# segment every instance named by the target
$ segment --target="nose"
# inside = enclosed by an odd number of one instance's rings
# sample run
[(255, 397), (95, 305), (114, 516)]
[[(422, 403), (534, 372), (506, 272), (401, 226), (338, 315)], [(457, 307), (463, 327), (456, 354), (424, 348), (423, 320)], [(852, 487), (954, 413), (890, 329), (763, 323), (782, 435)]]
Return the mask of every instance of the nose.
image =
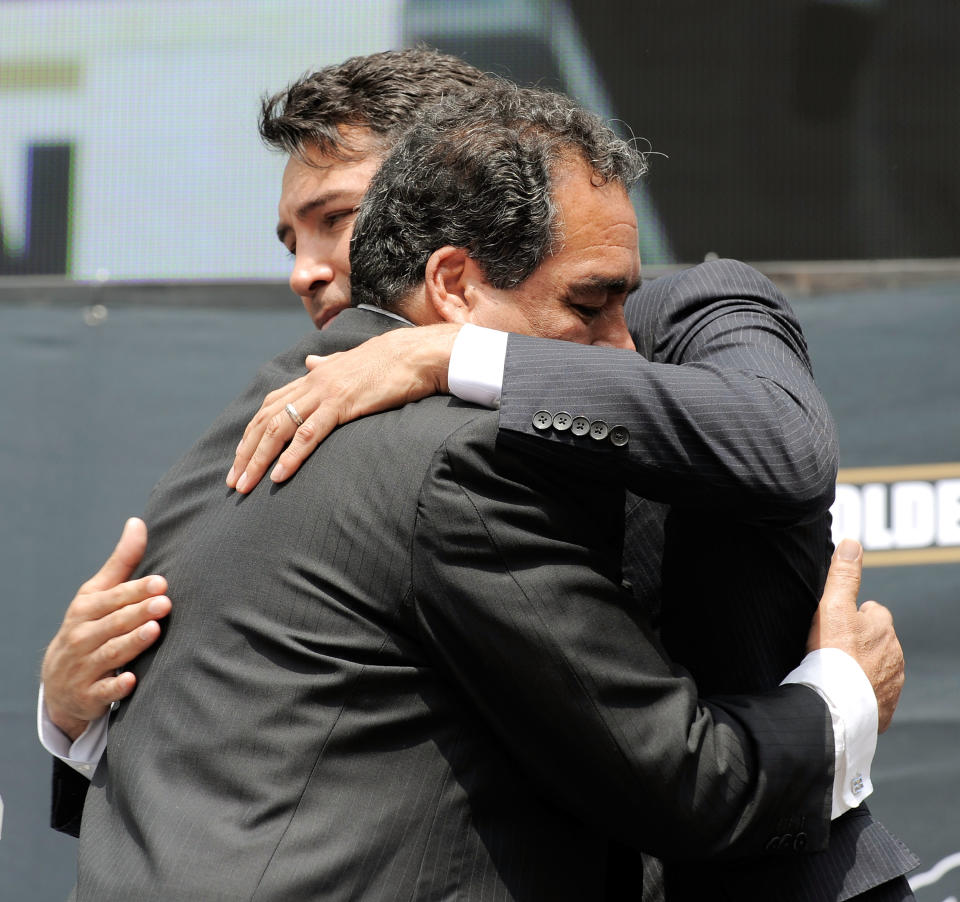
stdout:
[(334, 277), (333, 269), (329, 262), (311, 255), (298, 253), (295, 259), (294, 266), (289, 279), (289, 285), (294, 294), (300, 297), (311, 297), (321, 288), (332, 281)]

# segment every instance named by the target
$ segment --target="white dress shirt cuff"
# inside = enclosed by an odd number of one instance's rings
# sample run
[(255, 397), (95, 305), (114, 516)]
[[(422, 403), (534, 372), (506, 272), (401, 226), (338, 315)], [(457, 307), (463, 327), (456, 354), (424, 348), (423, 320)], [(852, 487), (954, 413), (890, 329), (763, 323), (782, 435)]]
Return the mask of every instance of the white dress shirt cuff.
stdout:
[(108, 726), (108, 715), (104, 715), (89, 723), (84, 732), (73, 743), (50, 719), (44, 703), (43, 685), (41, 684), (39, 693), (37, 723), (40, 742), (49, 753), (60, 759), (86, 777), (91, 778), (106, 747)]
[(873, 791), (870, 772), (876, 748), (878, 729), (878, 707), (872, 686), (862, 669), (852, 657), (837, 648), (822, 648), (809, 653), (797, 668), (784, 679), (783, 683), (800, 683), (817, 691), (828, 705), (833, 723), (835, 751), (835, 766), (832, 809), (833, 820), (863, 802)]
[(508, 333), (466, 323), (460, 330), (454, 342), (448, 368), (448, 384), (451, 393), (460, 399), (491, 408), (499, 407), (502, 388)]

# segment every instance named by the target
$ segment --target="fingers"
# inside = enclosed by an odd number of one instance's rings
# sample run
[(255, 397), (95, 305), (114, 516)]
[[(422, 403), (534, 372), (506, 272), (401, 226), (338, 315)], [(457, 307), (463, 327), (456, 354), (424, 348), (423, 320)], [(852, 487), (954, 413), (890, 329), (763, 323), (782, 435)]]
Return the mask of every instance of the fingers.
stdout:
[(91, 687), (91, 693), (96, 696), (98, 703), (107, 708), (114, 702), (122, 700), (131, 694), (136, 684), (136, 678), (133, 673), (126, 671), (122, 673), (104, 677)]
[(829, 645), (845, 647), (850, 639), (851, 619), (856, 613), (856, 601), (860, 583), (862, 567), (862, 548), (856, 541), (845, 539), (838, 545), (830, 565), (820, 603), (815, 611), (807, 641), (807, 652)]
[(842, 539), (835, 552), (827, 576), (821, 605), (841, 606), (849, 610), (855, 610), (862, 574), (862, 548), (859, 543), (851, 539)]
[(905, 682), (905, 667), (902, 648), (895, 636), (888, 646), (885, 665), (888, 676), (886, 680), (875, 689), (878, 705), (878, 732), (883, 733), (889, 728)]
[(41, 670), (47, 709), (52, 721), (71, 738), (76, 738), (88, 722), (104, 713), (107, 705), (130, 693), (135, 680), (131, 673), (116, 678), (116, 670), (125, 666), (158, 639), (161, 631), (158, 621), (171, 611), (171, 601), (163, 595), (124, 605), (97, 619), (67, 618), (46, 650)]
[(244, 493), (252, 490), (262, 477), (267, 468), (294, 434), (297, 426), (286, 411), (286, 404), (293, 404), (302, 418), (306, 418), (316, 407), (316, 403), (311, 403), (304, 397), (306, 384), (304, 376), (267, 395), (260, 408), (248, 425), (238, 446), (233, 464), (226, 478), (227, 486)]
[(882, 733), (889, 727), (905, 681), (904, 661), (902, 648), (894, 630), (892, 613), (883, 605), (870, 601), (861, 606), (858, 616), (865, 625), (864, 632), (867, 638), (866, 644), (869, 650), (868, 665), (865, 669), (874, 688), (878, 706), (878, 731)]
[(81, 587), (79, 595), (111, 588), (128, 579), (139, 564), (146, 549), (147, 531), (145, 523), (140, 518), (130, 518), (126, 522), (117, 545), (100, 570)]
[[(246, 430), (227, 478), (227, 485), (241, 492), (251, 491), (289, 440), (290, 446), (279, 459), (270, 477), (277, 483), (289, 478), (336, 426), (368, 414), (395, 408), (447, 388), (447, 372), (452, 347), (460, 325), (443, 323), (413, 330), (399, 329), (373, 338), (356, 348), (322, 357), (314, 355), (306, 359), (307, 375), (270, 394)], [(297, 430), (284, 409), (287, 404), (292, 404), (304, 422)]]
[(156, 621), (168, 615), (172, 606), (167, 596), (156, 596), (121, 607), (97, 619), (85, 619), (78, 617), (64, 623), (48, 649), (43, 666), (43, 681), (66, 687), (75, 682), (89, 683), (105, 672), (127, 664), (159, 636), (159, 626)]
[[(305, 361), (310, 373), (267, 396), (258, 413), (248, 426), (238, 448), (233, 465), (227, 477), (227, 485), (242, 493), (249, 493), (260, 481), (286, 445), (291, 444), (270, 475), (274, 482), (280, 482), (290, 477), (317, 446), (337, 425), (336, 415), (323, 409), (325, 396), (330, 390), (321, 372), (313, 376), (313, 371), (323, 363), (328, 363), (342, 354), (336, 353), (327, 356), (311, 355)], [(304, 422), (298, 427), (286, 410), (288, 404), (292, 404)]]
[(289, 479), (310, 456), (318, 446), (340, 423), (338, 412), (331, 404), (322, 404), (297, 430), (286, 450), (282, 453), (270, 475), (271, 480), (276, 484)]
[(101, 715), (109, 703), (130, 693), (135, 681), (132, 673), (117, 679), (115, 670), (127, 664), (158, 638), (161, 631), (157, 619), (168, 616), (172, 602), (164, 595), (168, 582), (160, 575), (148, 575), (135, 580), (128, 578), (143, 558), (148, 531), (142, 520), (131, 518), (126, 524), (116, 547), (101, 569), (82, 586), (68, 607), (63, 622), (44, 654), (41, 671), (47, 710), (54, 724), (74, 740), (83, 730), (87, 722)]
[(889, 726), (904, 683), (904, 667), (902, 650), (894, 629), (892, 614), (886, 607), (874, 601), (866, 601), (857, 609), (857, 595), (860, 587), (862, 567), (862, 548), (856, 541), (845, 539), (838, 546), (829, 570), (821, 602), (817, 610), (808, 640), (808, 650), (829, 647), (842, 649), (856, 660), (873, 687), (878, 707), (878, 728), (881, 733)]
[[(166, 579), (159, 575), (153, 574), (139, 579), (125, 582), (117, 586), (98, 592), (85, 592), (81, 590), (69, 606), (64, 621), (64, 626), (79, 622), (98, 623), (116, 612), (141, 604), (147, 604), (156, 600), (161, 609), (170, 604), (163, 594), (168, 588)], [(109, 622), (99, 624), (98, 629), (109, 629)], [(169, 606), (162, 613), (154, 616), (163, 616), (168, 612)]]
[[(156, 619), (147, 619), (150, 612), (145, 611), (135, 619), (131, 629), (110, 639), (97, 647), (91, 655), (88, 664), (91, 671), (98, 674), (114, 674), (116, 670), (125, 666), (156, 641), (161, 634), (161, 628)], [(165, 613), (154, 615), (160, 618), (169, 612), (169, 604)], [(116, 697), (110, 697), (106, 703), (114, 701)]]
[[(263, 407), (248, 425), (241, 441), (237, 448), (234, 461), (226, 477), (227, 486), (242, 492), (251, 490), (256, 482), (250, 483), (243, 478), (252, 479), (252, 474), (248, 474), (252, 460), (257, 457), (258, 463), (263, 457), (262, 447), (265, 443), (276, 446), (274, 457), (296, 429), (296, 425), (285, 411), (285, 405), (278, 410)], [(263, 471), (266, 465), (260, 464)]]
[[(118, 611), (98, 623), (99, 656), (104, 669), (123, 667), (155, 641), (160, 636), (160, 627), (157, 621), (167, 616), (172, 606), (167, 596), (158, 596)], [(94, 668), (98, 667), (98, 662), (93, 664)]]
[(292, 437), (297, 427), (285, 409), (270, 419), (248, 459), (244, 461), (242, 453), (238, 453), (233, 468), (228, 476), (228, 486), (230, 483), (230, 477), (239, 474), (234, 485), (237, 491), (244, 493), (251, 491), (258, 483), (284, 446)]

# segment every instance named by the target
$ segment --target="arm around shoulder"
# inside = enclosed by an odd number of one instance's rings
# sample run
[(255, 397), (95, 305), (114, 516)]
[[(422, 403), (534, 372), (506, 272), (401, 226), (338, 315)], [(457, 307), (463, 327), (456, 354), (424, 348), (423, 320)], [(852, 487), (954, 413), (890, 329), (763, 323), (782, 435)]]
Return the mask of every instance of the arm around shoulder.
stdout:
[(828, 709), (818, 694), (802, 686), (783, 687), (763, 695), (712, 702), (700, 700), (691, 679), (665, 662), (650, 629), (621, 585), (618, 536), (622, 509), (622, 492), (598, 481), (563, 479), (547, 468), (531, 473), (525, 458), (496, 445), (492, 418), (473, 422), (449, 439), (423, 484), (413, 563), (415, 612), (429, 648), (448, 677), (466, 693), (482, 718), (541, 791), (578, 817), (639, 848), (686, 858), (761, 854), (788, 821), (804, 821), (807, 851), (823, 847), (829, 830), (833, 742)]
[[(835, 423), (814, 381), (801, 328), (786, 299), (760, 273), (734, 261), (718, 261), (647, 283), (628, 300), (627, 318), (640, 354), (595, 347), (571, 346), (520, 336), (509, 337), (501, 403), (501, 428), (526, 440), (569, 446), (589, 466), (600, 456), (608, 470), (639, 494), (669, 503), (716, 507), (737, 503), (746, 513), (776, 520), (793, 520), (822, 513), (832, 503), (838, 458)], [(537, 428), (533, 417), (541, 409), (608, 425), (607, 435), (597, 442), (592, 432), (577, 436), (572, 429)], [(615, 425), (625, 430), (628, 441), (615, 447), (610, 439)]]

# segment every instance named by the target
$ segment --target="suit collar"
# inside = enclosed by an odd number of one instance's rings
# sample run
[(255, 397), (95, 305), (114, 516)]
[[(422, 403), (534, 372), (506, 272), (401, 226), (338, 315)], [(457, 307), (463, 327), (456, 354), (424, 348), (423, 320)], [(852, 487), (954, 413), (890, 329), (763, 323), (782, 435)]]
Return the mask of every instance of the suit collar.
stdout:
[(340, 312), (327, 329), (323, 330), (320, 334), (341, 344), (348, 336), (360, 343), (370, 337), (400, 328), (409, 328), (414, 325), (400, 318), (388, 315), (379, 309), (365, 306), (364, 308), (349, 308)]

